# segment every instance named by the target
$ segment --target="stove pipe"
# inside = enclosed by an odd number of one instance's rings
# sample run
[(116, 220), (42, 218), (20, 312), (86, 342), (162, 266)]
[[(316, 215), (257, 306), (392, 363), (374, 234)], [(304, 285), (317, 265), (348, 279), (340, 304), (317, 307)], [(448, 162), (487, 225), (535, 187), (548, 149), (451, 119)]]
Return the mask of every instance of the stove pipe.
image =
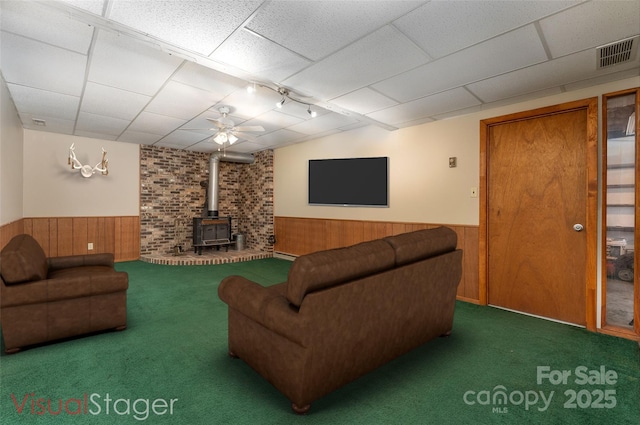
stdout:
[(231, 152), (224, 152), (218, 151), (211, 154), (209, 162), (209, 182), (207, 192), (208, 205), (207, 205), (209, 217), (218, 217), (219, 215), (218, 207), (219, 187), (219, 162), (230, 162), (251, 164), (254, 160), (254, 156), (251, 154)]

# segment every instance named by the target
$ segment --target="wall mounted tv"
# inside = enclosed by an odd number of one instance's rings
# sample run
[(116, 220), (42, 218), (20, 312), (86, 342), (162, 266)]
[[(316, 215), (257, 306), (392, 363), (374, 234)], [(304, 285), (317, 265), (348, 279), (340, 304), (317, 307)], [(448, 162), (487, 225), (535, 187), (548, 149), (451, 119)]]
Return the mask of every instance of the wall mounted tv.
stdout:
[(316, 159), (309, 160), (308, 187), (308, 202), (312, 205), (368, 206), (373, 207), (388, 207), (388, 157), (371, 157), (369, 158)]

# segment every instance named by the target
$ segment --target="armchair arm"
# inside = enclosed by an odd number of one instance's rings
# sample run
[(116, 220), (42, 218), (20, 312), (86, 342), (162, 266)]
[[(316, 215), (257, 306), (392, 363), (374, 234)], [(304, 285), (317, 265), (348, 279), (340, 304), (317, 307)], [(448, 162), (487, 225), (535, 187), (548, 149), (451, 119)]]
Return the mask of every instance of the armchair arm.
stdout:
[(296, 309), (288, 301), (285, 296), (267, 287), (262, 286), (241, 276), (229, 276), (222, 280), (218, 289), (219, 298), (231, 308), (236, 310), (270, 330), (292, 341), (304, 346), (306, 329), (305, 322)]
[(69, 268), (85, 266), (105, 266), (114, 267), (114, 254), (110, 253), (100, 253), (96, 254), (74, 255), (69, 256), (53, 257), (47, 259), (50, 272), (51, 271), (59, 270)]

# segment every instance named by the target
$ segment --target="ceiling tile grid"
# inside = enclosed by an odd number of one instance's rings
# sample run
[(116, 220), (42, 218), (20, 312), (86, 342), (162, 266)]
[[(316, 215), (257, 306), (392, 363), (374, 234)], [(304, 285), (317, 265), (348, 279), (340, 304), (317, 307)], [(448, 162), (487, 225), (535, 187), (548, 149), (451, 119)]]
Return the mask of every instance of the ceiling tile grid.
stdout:
[[(485, 108), (640, 75), (640, 53), (633, 60), (603, 69), (596, 69), (596, 47), (640, 35), (640, 0), (542, 1), (426, 1), (369, 0), (331, 1), (247, 0), (243, 1), (205, 0), (75, 0), (39, 2), (0, 0), (0, 72), (25, 128), (205, 152), (221, 149), (250, 152), (285, 146), (368, 125), (376, 125), (389, 130), (448, 118)], [(230, 127), (221, 127), (221, 107), (228, 107), (235, 126), (260, 126), (265, 130), (237, 134), (239, 141), (222, 147), (211, 140), (218, 131), (235, 131)], [(45, 126), (35, 124), (34, 120), (44, 120)], [(275, 104), (285, 97), (280, 109)]]

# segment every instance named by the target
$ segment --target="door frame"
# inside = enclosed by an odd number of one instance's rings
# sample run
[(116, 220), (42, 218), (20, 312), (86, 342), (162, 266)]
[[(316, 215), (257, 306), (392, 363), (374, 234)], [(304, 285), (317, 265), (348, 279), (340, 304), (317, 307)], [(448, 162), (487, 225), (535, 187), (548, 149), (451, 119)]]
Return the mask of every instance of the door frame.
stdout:
[(597, 331), (597, 270), (599, 258), (597, 254), (597, 247), (599, 232), (597, 227), (598, 203), (598, 97), (594, 97), (585, 99), (486, 119), (480, 121), (480, 186), (479, 251), (479, 304), (488, 305), (489, 260), (488, 233), (488, 193), (489, 189), (488, 174), (491, 159), (488, 145), (490, 128), (496, 125), (539, 117), (585, 109), (587, 115), (586, 166), (586, 179), (584, 188), (586, 192), (586, 220), (585, 224), (587, 253), (585, 277), (585, 299), (586, 329), (593, 331)]

